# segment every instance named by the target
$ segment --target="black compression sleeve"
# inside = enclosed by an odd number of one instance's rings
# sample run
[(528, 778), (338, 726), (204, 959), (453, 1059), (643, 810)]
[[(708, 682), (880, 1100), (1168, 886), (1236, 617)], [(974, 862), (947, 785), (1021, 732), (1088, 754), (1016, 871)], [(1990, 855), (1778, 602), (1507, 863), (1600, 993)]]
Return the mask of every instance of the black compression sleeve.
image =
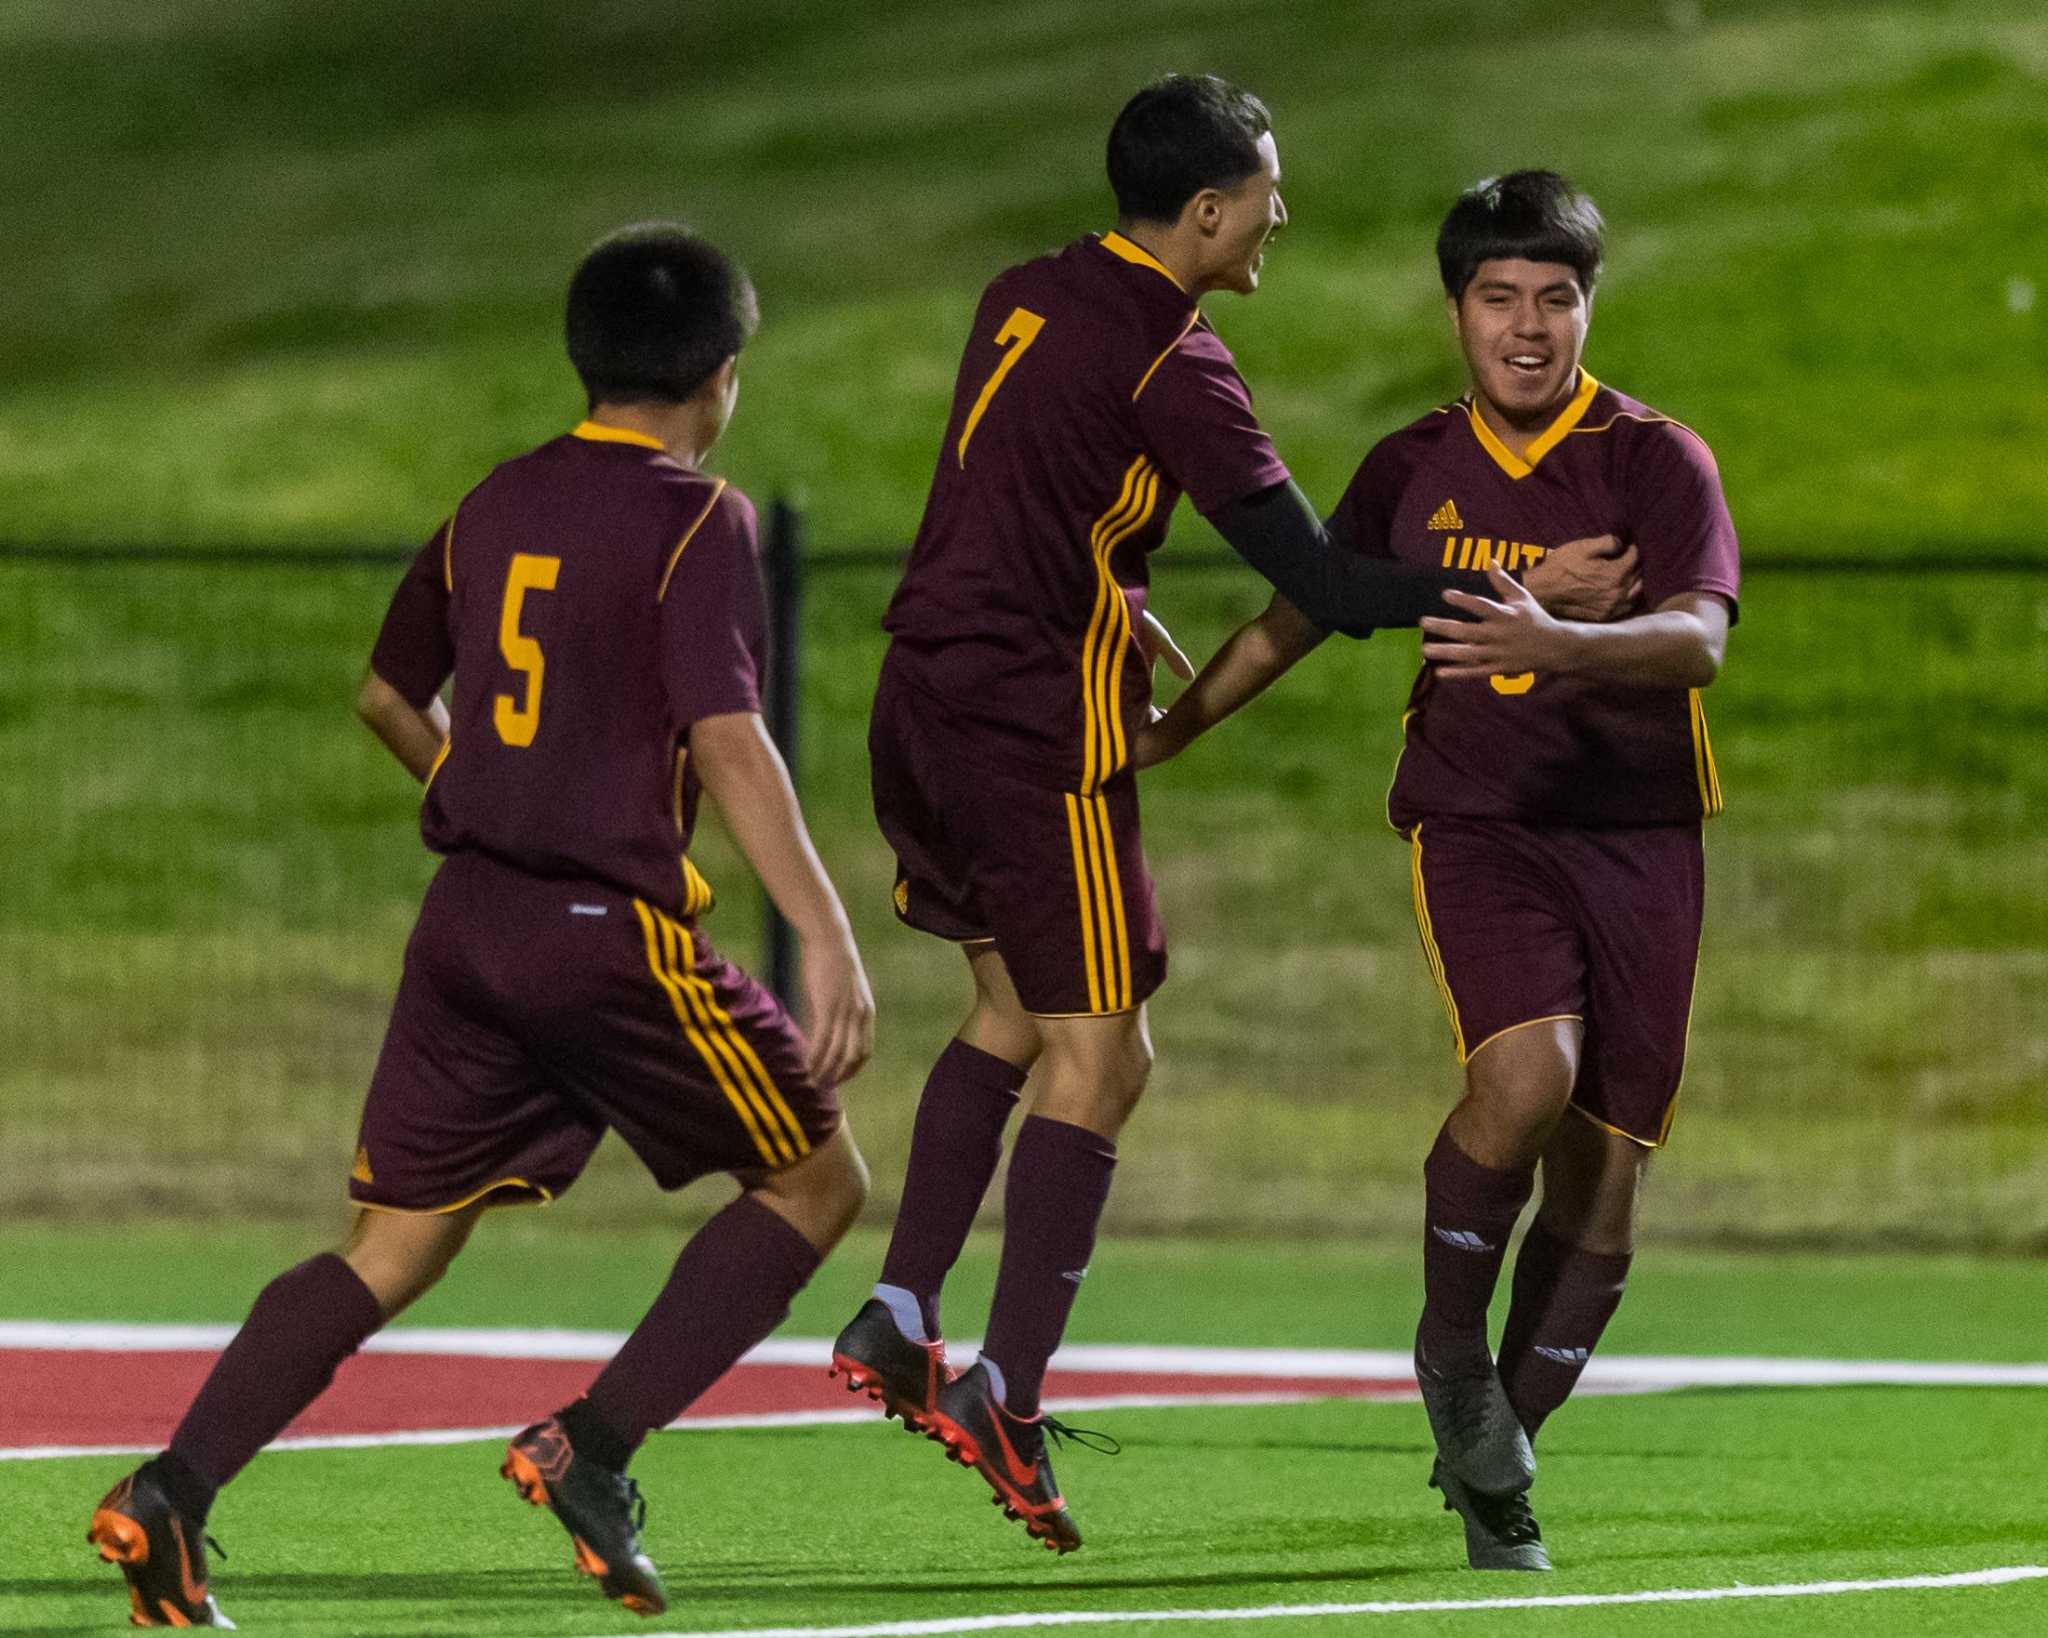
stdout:
[(1344, 547), (1318, 517), (1297, 485), (1290, 479), (1221, 508), (1209, 520), (1234, 551), (1316, 625), (1361, 638), (1377, 627), (1413, 627), (1424, 615), (1456, 616), (1457, 611), (1442, 602), (1440, 593), (1451, 588), (1487, 593), (1491, 588), (1483, 575), (1409, 566), (1358, 554)]

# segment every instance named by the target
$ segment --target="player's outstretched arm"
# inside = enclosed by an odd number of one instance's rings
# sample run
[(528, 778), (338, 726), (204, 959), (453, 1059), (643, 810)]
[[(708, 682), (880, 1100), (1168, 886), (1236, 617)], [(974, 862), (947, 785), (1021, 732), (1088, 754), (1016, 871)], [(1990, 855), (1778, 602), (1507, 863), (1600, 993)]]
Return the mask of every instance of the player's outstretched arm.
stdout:
[(1342, 550), (1291, 478), (1229, 504), (1212, 513), (1208, 519), (1241, 558), (1319, 628), (1361, 638), (1380, 626), (1413, 626), (1425, 613), (1442, 613), (1441, 591), (1472, 579), (1404, 566)]
[(1138, 731), (1133, 762), (1142, 769), (1170, 758), (1199, 736), (1250, 701), (1321, 642), (1327, 634), (1283, 597), (1276, 596), (1260, 616), (1243, 626), (1225, 642), (1163, 716)]
[(851, 1078), (869, 1060), (873, 1045), (874, 1000), (843, 906), (813, 846), (783, 760), (757, 712), (737, 712), (697, 719), (689, 729), (689, 753), (703, 785), (715, 800), (733, 836), (772, 900), (800, 937), (809, 1072), (823, 1084), (837, 1084)]
[(1437, 665), (1439, 678), (1446, 681), (1535, 671), (1582, 676), (1641, 687), (1705, 687), (1717, 677), (1723, 659), (1729, 627), (1729, 605), (1720, 595), (1689, 591), (1670, 598), (1648, 613), (1607, 624), (1558, 620), (1544, 610), (1528, 590), (1499, 569), (1489, 571), (1494, 593), (1492, 599), (1454, 592), (1445, 595), (1464, 618), (1427, 618), (1422, 622), (1424, 659)]
[(449, 717), (445, 702), (434, 696), (424, 711), (417, 709), (373, 670), (367, 670), (355, 704), (358, 716), (418, 781), (425, 782), (449, 736)]
[[(1209, 520), (1242, 558), (1319, 627), (1362, 638), (1375, 628), (1415, 627), (1424, 616), (1445, 614), (1444, 593), (1454, 589), (1483, 596), (1489, 586), (1482, 572), (1412, 566), (1348, 550), (1332, 527), (1318, 518), (1299, 489), (1290, 479), (1219, 509)], [(1640, 587), (1634, 550), (1607, 536), (1567, 543), (1553, 551), (1528, 577), (1537, 601), (1553, 614), (1569, 619), (1610, 620), (1630, 608)]]

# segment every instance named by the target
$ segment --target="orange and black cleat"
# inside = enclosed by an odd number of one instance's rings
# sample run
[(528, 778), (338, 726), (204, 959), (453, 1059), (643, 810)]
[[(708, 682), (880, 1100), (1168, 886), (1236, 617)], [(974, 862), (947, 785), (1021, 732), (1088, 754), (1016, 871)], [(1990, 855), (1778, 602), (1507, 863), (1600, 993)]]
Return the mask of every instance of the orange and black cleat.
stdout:
[(995, 1402), (986, 1370), (978, 1363), (940, 1391), (927, 1420), (927, 1436), (944, 1446), (950, 1459), (976, 1469), (990, 1485), (1006, 1517), (1023, 1523), (1030, 1535), (1061, 1555), (1078, 1549), (1083, 1541), (1056, 1484), (1045, 1443), (1048, 1434), (1057, 1442), (1069, 1440), (1115, 1455), (1120, 1447), (1108, 1436), (1070, 1427), (1042, 1414), (1029, 1418), (1015, 1417)]
[(644, 1523), (645, 1505), (635, 1481), (590, 1459), (577, 1459), (561, 1421), (552, 1417), (527, 1428), (512, 1440), (500, 1472), (529, 1504), (549, 1506), (574, 1542), (576, 1569), (599, 1580), (602, 1592), (644, 1617), (662, 1613), (667, 1607), (665, 1591), (653, 1563), (641, 1550), (637, 1533)]
[(885, 1417), (898, 1417), (908, 1431), (922, 1431), (940, 1389), (950, 1381), (942, 1342), (918, 1342), (905, 1337), (885, 1303), (872, 1297), (840, 1333), (834, 1344), (828, 1375), (845, 1378), (849, 1392), (862, 1392), (881, 1404)]
[(115, 1485), (95, 1508), (87, 1534), (88, 1542), (98, 1547), (102, 1559), (121, 1566), (131, 1597), (131, 1624), (140, 1627), (234, 1627), (209, 1592), (204, 1522), (179, 1512), (147, 1464)]

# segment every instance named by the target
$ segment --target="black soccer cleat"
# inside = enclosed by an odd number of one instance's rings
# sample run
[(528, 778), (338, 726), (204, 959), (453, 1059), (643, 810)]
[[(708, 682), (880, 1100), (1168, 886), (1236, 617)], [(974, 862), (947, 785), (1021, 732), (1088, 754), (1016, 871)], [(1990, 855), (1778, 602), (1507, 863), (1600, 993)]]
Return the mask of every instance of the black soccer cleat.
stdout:
[(828, 1375), (845, 1378), (849, 1392), (862, 1392), (881, 1404), (885, 1417), (898, 1417), (908, 1431), (922, 1431), (940, 1389), (950, 1381), (942, 1342), (922, 1343), (904, 1337), (886, 1304), (871, 1297), (835, 1339)]
[(1440, 1373), (1430, 1365), (1418, 1338), (1414, 1359), (1418, 1384), (1437, 1448), (1440, 1465), (1473, 1490), (1494, 1496), (1528, 1489), (1534, 1478), (1537, 1464), (1529, 1438), (1512, 1406), (1490, 1357), (1474, 1369)]
[(1471, 1568), (1482, 1570), (1549, 1571), (1553, 1567), (1538, 1526), (1530, 1510), (1526, 1488), (1492, 1496), (1475, 1490), (1438, 1462), (1431, 1472), (1430, 1485), (1444, 1493), (1444, 1510), (1456, 1512), (1463, 1520), (1468, 1561)]
[(599, 1580), (603, 1593), (644, 1617), (662, 1613), (667, 1607), (665, 1591), (654, 1565), (641, 1549), (638, 1532), (644, 1523), (645, 1505), (635, 1481), (586, 1457), (579, 1460), (559, 1419), (551, 1417), (527, 1428), (511, 1441), (500, 1472), (529, 1504), (549, 1506), (574, 1542), (576, 1569)]
[(1057, 1443), (1069, 1439), (1109, 1454), (1118, 1454), (1118, 1443), (1104, 1435), (1069, 1427), (1044, 1414), (1030, 1418), (1014, 1417), (994, 1401), (986, 1370), (978, 1363), (941, 1390), (927, 1419), (927, 1436), (943, 1445), (950, 1459), (978, 1470), (991, 1487), (1006, 1517), (1023, 1523), (1029, 1534), (1060, 1555), (1079, 1549), (1083, 1540), (1058, 1489), (1044, 1441), (1049, 1434)]
[(101, 1559), (120, 1565), (131, 1597), (131, 1624), (140, 1627), (234, 1627), (209, 1592), (204, 1523), (176, 1509), (148, 1463), (116, 1484), (99, 1503), (92, 1516), (86, 1540), (98, 1548)]

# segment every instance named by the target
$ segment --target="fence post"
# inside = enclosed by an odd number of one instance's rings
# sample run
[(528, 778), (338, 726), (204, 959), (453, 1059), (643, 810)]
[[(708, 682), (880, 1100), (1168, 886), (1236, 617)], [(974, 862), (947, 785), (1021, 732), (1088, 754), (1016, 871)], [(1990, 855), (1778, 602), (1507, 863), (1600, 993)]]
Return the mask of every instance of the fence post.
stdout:
[[(763, 700), (767, 726), (787, 766), (793, 785), (798, 782), (799, 697), (801, 668), (800, 635), (803, 570), (802, 514), (787, 497), (778, 496), (772, 507), (763, 561), (767, 600), (769, 650)], [(795, 1005), (796, 967), (793, 932), (770, 898), (765, 905), (765, 969), (768, 985), (786, 1005)]]

